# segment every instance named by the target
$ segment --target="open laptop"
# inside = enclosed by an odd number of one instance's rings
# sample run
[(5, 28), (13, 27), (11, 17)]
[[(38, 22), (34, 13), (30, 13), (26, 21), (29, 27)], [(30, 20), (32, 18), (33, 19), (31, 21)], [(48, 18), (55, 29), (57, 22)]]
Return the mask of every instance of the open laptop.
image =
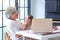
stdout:
[(33, 33), (43, 33), (52, 32), (53, 31), (52, 28), (52, 19), (33, 19), (32, 22), (32, 29)]

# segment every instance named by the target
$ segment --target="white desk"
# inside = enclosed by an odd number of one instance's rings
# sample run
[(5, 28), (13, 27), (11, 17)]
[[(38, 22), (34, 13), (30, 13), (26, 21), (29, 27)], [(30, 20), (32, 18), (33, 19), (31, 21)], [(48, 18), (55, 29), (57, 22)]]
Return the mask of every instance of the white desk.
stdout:
[[(19, 34), (25, 37), (27, 37), (40, 40), (48, 40), (49, 38), (60, 37), (60, 33), (52, 34), (47, 35), (35, 34), (32, 33), (32, 30), (27, 30), (25, 31), (19, 31), (15, 33), (18, 34)], [(60, 30), (59, 29), (59, 31), (60, 31)], [(54, 30), (54, 32), (55, 32), (55, 31)]]

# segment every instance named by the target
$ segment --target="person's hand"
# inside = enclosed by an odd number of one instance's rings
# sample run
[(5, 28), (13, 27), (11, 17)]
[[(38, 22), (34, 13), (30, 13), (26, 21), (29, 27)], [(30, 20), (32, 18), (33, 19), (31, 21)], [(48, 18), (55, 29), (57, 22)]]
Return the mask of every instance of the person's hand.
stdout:
[(18, 34), (14, 35), (18, 38), (22, 36)]
[(57, 30), (59, 29), (55, 26), (53, 26), (53, 30)]

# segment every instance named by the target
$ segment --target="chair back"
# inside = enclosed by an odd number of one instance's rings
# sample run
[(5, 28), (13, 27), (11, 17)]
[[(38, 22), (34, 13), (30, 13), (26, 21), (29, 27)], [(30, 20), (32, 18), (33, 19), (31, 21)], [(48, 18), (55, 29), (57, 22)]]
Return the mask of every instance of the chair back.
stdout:
[(7, 32), (5, 32), (4, 35), (4, 40), (10, 40), (9, 36)]

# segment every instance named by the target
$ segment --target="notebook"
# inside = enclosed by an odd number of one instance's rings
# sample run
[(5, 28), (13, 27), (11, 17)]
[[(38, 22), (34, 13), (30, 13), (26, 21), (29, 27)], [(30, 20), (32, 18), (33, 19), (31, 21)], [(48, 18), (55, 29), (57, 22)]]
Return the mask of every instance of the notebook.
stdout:
[(52, 32), (53, 31), (52, 28), (52, 19), (33, 19), (32, 22), (32, 29), (33, 33), (43, 33)]

